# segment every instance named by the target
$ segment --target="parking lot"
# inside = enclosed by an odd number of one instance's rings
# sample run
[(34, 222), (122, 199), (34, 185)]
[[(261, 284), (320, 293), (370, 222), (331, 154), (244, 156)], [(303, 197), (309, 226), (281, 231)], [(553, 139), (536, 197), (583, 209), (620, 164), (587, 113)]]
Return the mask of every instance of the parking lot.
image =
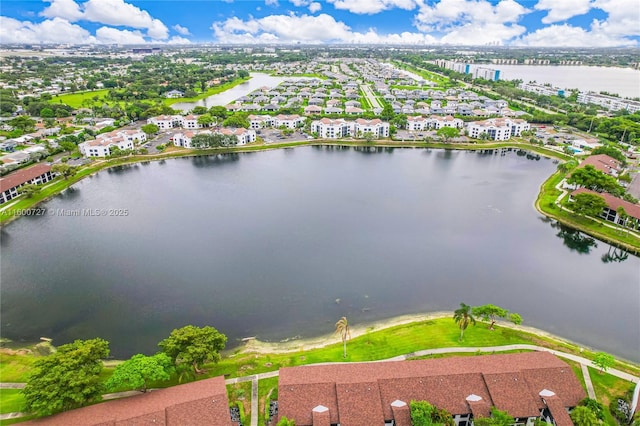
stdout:
[(276, 143), (280, 143), (295, 142), (304, 141), (313, 138), (309, 136), (298, 130), (294, 131), (291, 135), (284, 135), (282, 131), (278, 129), (260, 129), (256, 131), (257, 137), (262, 138), (265, 144)]

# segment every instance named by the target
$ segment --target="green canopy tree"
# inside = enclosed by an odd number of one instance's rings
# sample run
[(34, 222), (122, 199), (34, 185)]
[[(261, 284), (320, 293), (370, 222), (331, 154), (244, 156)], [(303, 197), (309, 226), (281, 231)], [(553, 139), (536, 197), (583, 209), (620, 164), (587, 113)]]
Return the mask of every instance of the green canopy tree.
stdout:
[(347, 357), (346, 344), (347, 338), (351, 338), (349, 326), (347, 318), (343, 316), (341, 319), (336, 322), (335, 327), (335, 333), (340, 335), (343, 343), (343, 357), (345, 358)]
[(571, 419), (576, 426), (596, 426), (601, 424), (596, 415), (591, 409), (585, 406), (578, 406), (574, 408), (570, 414)]
[(603, 209), (607, 207), (607, 204), (604, 199), (600, 196), (595, 194), (587, 193), (582, 193), (574, 196), (574, 200), (573, 209), (576, 214), (583, 216), (590, 216), (597, 217), (602, 213)]
[(52, 166), (51, 171), (58, 174), (62, 175), (66, 181), (69, 178), (74, 176), (77, 172), (77, 167), (66, 164), (65, 164), (59, 163), (61, 164), (56, 164)]
[(147, 136), (148, 137), (157, 133), (158, 133), (159, 129), (160, 128), (156, 125), (151, 123), (142, 126), (141, 129)]
[(500, 410), (495, 407), (492, 407), (491, 412), (491, 417), (482, 417), (474, 418), (474, 426), (511, 426), (515, 421), (513, 417), (509, 415), (506, 411)]
[(607, 353), (603, 352), (599, 352), (595, 354), (592, 364), (599, 368), (601, 373), (605, 372), (608, 368), (612, 367), (615, 363), (615, 358), (611, 355)]
[(124, 387), (133, 388), (142, 392), (147, 392), (150, 382), (155, 381), (165, 381), (170, 379), (171, 374), (175, 372), (174, 364), (169, 356), (163, 352), (152, 356), (146, 356), (142, 354), (135, 355), (123, 363), (118, 365), (105, 385), (108, 390), (112, 391), (116, 391)]
[(224, 348), (227, 340), (226, 336), (211, 326), (200, 327), (189, 325), (178, 329), (174, 329), (168, 338), (161, 341), (159, 345), (163, 352), (167, 354), (172, 360), (174, 364), (181, 363), (191, 364), (196, 374), (203, 374), (205, 371), (199, 369), (199, 365), (207, 361), (218, 362), (221, 357), (219, 352)]
[(455, 422), (451, 414), (443, 409), (439, 409), (426, 401), (418, 401), (412, 400), (409, 405), (412, 424), (415, 426), (428, 426), (433, 425), (454, 426)]
[(450, 141), (451, 139), (456, 137), (459, 136), (459, 129), (451, 127), (442, 127), (436, 131), (436, 135), (443, 139), (445, 143)]
[(103, 368), (102, 360), (109, 355), (109, 343), (102, 339), (97, 338), (89, 340), (77, 340), (72, 343), (60, 346), (55, 353), (39, 359), (34, 364), (33, 372), (30, 376), (23, 391), (26, 411), (42, 416), (72, 409), (100, 400), (104, 387), (100, 378), (100, 374)]
[(40, 192), (41, 188), (37, 185), (33, 184), (23, 184), (19, 189), (19, 194), (23, 194), (27, 198), (31, 198), (35, 195)]
[(492, 304), (488, 304), (480, 306), (472, 307), (472, 312), (475, 317), (481, 317), (485, 322), (490, 322), (489, 327), (490, 331), (495, 329), (495, 324), (498, 318), (509, 318), (509, 320), (517, 324), (521, 324), (522, 320), (521, 316), (515, 313), (510, 314), (508, 310)]
[(472, 313), (472, 309), (470, 306), (460, 302), (460, 308), (454, 311), (453, 319), (458, 325), (460, 329), (460, 334), (459, 341), (462, 341), (464, 332), (470, 323), (471, 324), (475, 325), (476, 321)]
[(240, 128), (250, 128), (250, 123), (248, 118), (248, 114), (244, 112), (238, 112), (228, 117), (223, 121), (223, 125), (227, 127)]

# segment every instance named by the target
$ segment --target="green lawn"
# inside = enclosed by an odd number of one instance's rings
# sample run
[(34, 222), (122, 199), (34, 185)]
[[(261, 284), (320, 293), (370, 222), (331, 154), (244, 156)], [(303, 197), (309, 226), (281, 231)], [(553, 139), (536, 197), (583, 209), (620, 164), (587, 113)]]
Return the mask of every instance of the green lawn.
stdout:
[(259, 408), (259, 417), (258, 424), (265, 424), (267, 414), (268, 406), (266, 405), (267, 401), (276, 400), (278, 399), (278, 376), (273, 378), (263, 379), (259, 381), (258, 386)]
[(0, 352), (0, 382), (25, 382), (28, 376), (28, 373), (37, 358), (32, 355), (14, 355), (3, 352)]
[(94, 97), (97, 97), (99, 101), (103, 102), (107, 102), (106, 97), (110, 89), (100, 89), (102, 90), (97, 90), (81, 92), (78, 92), (67, 94), (53, 96), (49, 103), (62, 103), (70, 106), (76, 109), (83, 107), (83, 100), (93, 100)]
[(605, 424), (617, 425), (616, 421), (611, 415), (609, 411), (609, 405), (611, 401), (624, 396), (627, 391), (634, 389), (634, 384), (616, 377), (607, 373), (600, 373), (599, 370), (589, 367), (589, 372), (594, 388), (597, 400), (605, 406)]
[(20, 412), (23, 408), (24, 402), (24, 398), (22, 394), (20, 389), (0, 389), (0, 414), (4, 414), (14, 412)]

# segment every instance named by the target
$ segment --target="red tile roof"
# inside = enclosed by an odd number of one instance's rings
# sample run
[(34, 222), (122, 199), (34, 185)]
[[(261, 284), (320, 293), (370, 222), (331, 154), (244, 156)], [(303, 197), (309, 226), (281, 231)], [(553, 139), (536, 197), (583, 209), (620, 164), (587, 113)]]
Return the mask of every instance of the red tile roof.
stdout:
[(3, 192), (7, 190), (23, 184), (50, 171), (51, 167), (50, 165), (41, 163), (31, 167), (16, 171), (3, 178), (0, 178), (0, 192)]
[[(329, 408), (332, 424), (339, 423), (344, 426), (382, 423), (393, 418), (392, 403), (397, 400), (408, 403), (412, 400), (425, 400), (454, 414), (487, 414), (491, 405), (518, 417), (537, 417), (544, 406), (538, 393), (543, 389), (553, 390), (567, 407), (573, 407), (585, 396), (584, 391), (569, 366), (550, 353), (542, 352), (517, 354), (458, 357), (412, 361), (294, 367), (281, 369), (279, 381), (279, 415), (295, 420), (298, 426), (312, 425), (312, 409), (320, 404)], [(471, 393), (483, 398), (475, 403), (468, 403), (467, 398)]]
[(620, 171), (621, 163), (615, 159), (607, 155), (603, 154), (593, 155), (586, 158), (581, 162), (579, 167), (584, 167), (587, 165), (593, 165), (596, 169), (608, 174), (611, 174), (612, 170)]
[(619, 198), (607, 193), (601, 193), (593, 191), (583, 188), (579, 188), (571, 193), (571, 197), (582, 193), (587, 193), (594, 194), (600, 196), (604, 199), (608, 206), (612, 210), (616, 210), (620, 207), (623, 207), (628, 215), (640, 219), (640, 205), (634, 204)]
[(185, 426), (213, 425), (218, 426), (232, 426), (224, 378), (220, 376), (213, 378), (154, 391), (136, 396), (106, 402), (66, 412), (53, 416), (27, 422), (23, 425), (80, 426), (117, 425), (138, 425), (149, 424)]

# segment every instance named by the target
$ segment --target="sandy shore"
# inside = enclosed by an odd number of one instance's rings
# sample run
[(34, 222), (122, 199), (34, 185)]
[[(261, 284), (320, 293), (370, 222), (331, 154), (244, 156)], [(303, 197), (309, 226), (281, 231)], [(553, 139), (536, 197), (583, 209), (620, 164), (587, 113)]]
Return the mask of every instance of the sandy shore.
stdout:
[[(250, 352), (263, 354), (274, 353), (281, 353), (294, 352), (319, 348), (341, 342), (341, 337), (334, 333), (314, 337), (301, 339), (295, 339), (279, 342), (264, 342), (254, 338), (249, 338), (239, 348), (244, 352)], [(382, 330), (396, 326), (440, 318), (452, 318), (452, 312), (448, 311), (440, 311), (438, 312), (432, 312), (398, 316), (387, 319), (374, 322), (354, 325), (350, 327), (351, 339), (365, 334), (368, 332)], [(498, 321), (497, 324), (501, 327), (507, 327), (554, 339), (558, 341), (574, 345), (580, 347), (581, 345), (564, 338), (557, 336), (542, 330), (531, 327), (515, 325), (509, 322), (503, 321)]]

